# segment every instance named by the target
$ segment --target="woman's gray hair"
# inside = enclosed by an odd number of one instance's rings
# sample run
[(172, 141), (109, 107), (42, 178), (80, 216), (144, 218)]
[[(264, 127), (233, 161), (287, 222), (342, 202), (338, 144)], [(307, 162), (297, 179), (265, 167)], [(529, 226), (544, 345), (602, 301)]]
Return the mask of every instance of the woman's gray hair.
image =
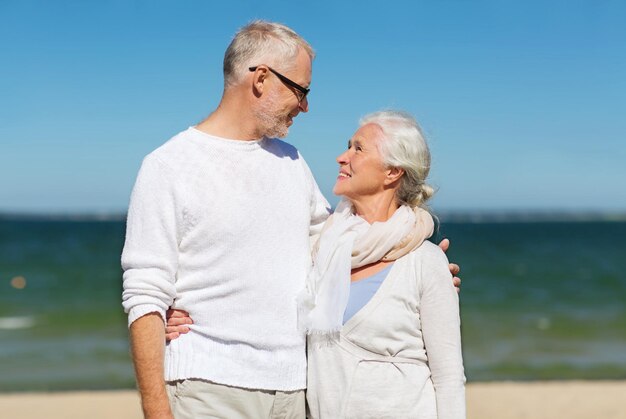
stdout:
[(385, 167), (394, 167), (404, 169), (404, 174), (400, 180), (400, 185), (395, 197), (400, 205), (404, 204), (414, 207), (419, 206), (427, 209), (426, 202), (434, 195), (434, 189), (425, 182), (430, 170), (431, 157), (429, 149), (421, 129), (415, 119), (409, 114), (403, 111), (385, 110), (366, 115), (360, 121), (360, 126), (372, 123), (378, 125), (382, 130), (384, 138), (379, 144), (379, 148)]
[(237, 84), (249, 71), (249, 67), (263, 64), (271, 66), (276, 66), (278, 71), (284, 71), (292, 68), (300, 48), (304, 49), (313, 61), (315, 54), (310, 44), (290, 28), (282, 24), (260, 20), (255, 20), (240, 29), (236, 34), (225, 53), (223, 67), (225, 88)]

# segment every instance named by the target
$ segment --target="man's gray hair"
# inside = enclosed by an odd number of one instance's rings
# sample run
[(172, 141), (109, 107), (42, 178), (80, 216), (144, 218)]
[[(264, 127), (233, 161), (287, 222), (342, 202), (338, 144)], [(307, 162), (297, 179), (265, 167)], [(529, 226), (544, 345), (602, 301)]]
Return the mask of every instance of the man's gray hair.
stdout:
[(300, 48), (304, 49), (313, 61), (315, 53), (310, 44), (289, 27), (278, 23), (259, 20), (255, 20), (240, 29), (236, 34), (225, 53), (223, 67), (225, 88), (235, 85), (249, 72), (249, 67), (256, 66), (263, 64), (275, 67), (281, 72), (292, 68)]
[(400, 186), (396, 194), (396, 198), (399, 204), (404, 204), (414, 207), (419, 206), (427, 209), (426, 202), (434, 195), (434, 189), (425, 182), (430, 170), (431, 155), (421, 129), (415, 119), (409, 114), (403, 111), (385, 110), (366, 115), (360, 121), (360, 126), (372, 123), (378, 125), (382, 130), (384, 139), (378, 143), (383, 162), (388, 167), (394, 167), (403, 169), (405, 173), (400, 180)]

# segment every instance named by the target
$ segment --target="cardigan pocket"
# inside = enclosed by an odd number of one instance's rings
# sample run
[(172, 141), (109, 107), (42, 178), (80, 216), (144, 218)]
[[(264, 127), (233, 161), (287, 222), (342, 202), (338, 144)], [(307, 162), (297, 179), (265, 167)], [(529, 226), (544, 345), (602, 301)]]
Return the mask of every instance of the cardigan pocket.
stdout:
[(427, 366), (413, 363), (399, 363), (371, 360), (363, 360), (358, 362), (346, 400), (343, 417), (347, 419), (364, 419), (369, 418), (383, 419), (424, 418), (433, 419), (437, 418), (434, 388), (430, 379), (430, 372)]

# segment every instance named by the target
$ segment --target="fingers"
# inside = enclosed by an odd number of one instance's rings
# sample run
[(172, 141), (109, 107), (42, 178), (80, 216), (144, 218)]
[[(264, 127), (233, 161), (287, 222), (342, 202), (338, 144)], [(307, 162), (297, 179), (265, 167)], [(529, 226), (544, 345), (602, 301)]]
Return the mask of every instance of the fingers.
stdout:
[(460, 278), (455, 276), (454, 278), (453, 276), (453, 284), (455, 287), (458, 294), (460, 291), (461, 284), (461, 280)]
[(167, 342), (171, 341), (180, 337), (180, 335), (188, 333), (190, 329), (187, 325), (193, 324), (193, 320), (190, 318), (189, 313), (183, 310), (177, 309), (170, 309), (166, 311), (166, 315), (167, 321), (165, 329), (166, 334), (165, 337)]
[(446, 253), (449, 247), (450, 243), (449, 239), (444, 239), (439, 243), (439, 247)]
[(190, 318), (189, 313), (183, 310), (177, 309), (170, 309), (166, 311), (167, 326), (179, 326), (187, 324), (193, 324), (193, 320)]
[(167, 326), (178, 326), (190, 324), (193, 324), (192, 318), (188, 317), (172, 317), (167, 319)]
[(168, 334), (184, 334), (189, 332), (190, 328), (187, 326), (166, 326), (165, 330), (167, 335)]
[(167, 342), (178, 338), (181, 334), (185, 334), (189, 332), (190, 330), (188, 326), (166, 326), (165, 330), (166, 332), (165, 337)]
[(449, 263), (449, 269), (451, 273), (453, 276), (457, 276), (460, 272), (460, 266), (454, 263)]
[(185, 317), (189, 317), (189, 313), (183, 310), (177, 309), (171, 309), (171, 308), (166, 311), (166, 315), (167, 319), (175, 317), (178, 318)]

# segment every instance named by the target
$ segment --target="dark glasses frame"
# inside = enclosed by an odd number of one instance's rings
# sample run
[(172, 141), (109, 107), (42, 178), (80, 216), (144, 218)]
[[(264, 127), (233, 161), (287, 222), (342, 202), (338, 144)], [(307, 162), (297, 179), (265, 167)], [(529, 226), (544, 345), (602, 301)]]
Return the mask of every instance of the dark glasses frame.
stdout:
[(311, 90), (302, 86), (288, 78), (272, 68), (266, 65), (260, 65), (258, 66), (249, 67), (249, 71), (254, 72), (258, 67), (265, 66), (274, 74), (285, 84), (296, 89), (301, 95), (296, 95), (301, 103)]

